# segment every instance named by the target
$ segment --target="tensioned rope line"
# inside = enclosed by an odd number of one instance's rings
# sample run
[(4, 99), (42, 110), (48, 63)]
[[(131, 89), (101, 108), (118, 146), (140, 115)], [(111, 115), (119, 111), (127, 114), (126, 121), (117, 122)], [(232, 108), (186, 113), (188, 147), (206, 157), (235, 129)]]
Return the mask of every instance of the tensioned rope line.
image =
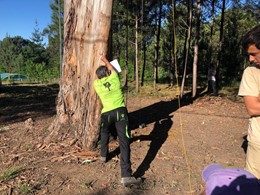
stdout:
[(192, 191), (191, 182), (191, 178), (190, 165), (189, 165), (187, 152), (184, 139), (182, 117), (181, 107), (180, 90), (178, 79), (177, 61), (176, 52), (176, 40), (175, 25), (175, 21), (174, 23), (175, 18), (174, 9), (174, 5), (172, 5), (173, 23), (173, 44), (174, 46), (173, 51), (173, 55), (175, 67), (175, 73), (177, 89), (178, 99), (178, 111), (180, 115), (180, 129), (182, 141), (183, 152), (186, 164), (188, 171), (188, 180), (190, 193)]

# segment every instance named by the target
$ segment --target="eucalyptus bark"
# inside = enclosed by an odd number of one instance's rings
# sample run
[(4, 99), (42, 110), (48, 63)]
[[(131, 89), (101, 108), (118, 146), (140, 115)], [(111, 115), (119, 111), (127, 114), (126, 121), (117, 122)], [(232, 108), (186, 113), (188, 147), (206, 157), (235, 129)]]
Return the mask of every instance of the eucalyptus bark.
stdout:
[(94, 149), (99, 135), (99, 128), (101, 104), (93, 88), (93, 84), (95, 77), (95, 71), (101, 62), (99, 56), (101, 52), (107, 53), (107, 45), (111, 20), (112, 4), (112, 0), (64, 0), (64, 43), (62, 73), (60, 89), (57, 100), (57, 113), (56, 117), (48, 129), (50, 132), (49, 136), (44, 140), (47, 142), (61, 142), (66, 140), (69, 138), (74, 139), (79, 146), (85, 149)]

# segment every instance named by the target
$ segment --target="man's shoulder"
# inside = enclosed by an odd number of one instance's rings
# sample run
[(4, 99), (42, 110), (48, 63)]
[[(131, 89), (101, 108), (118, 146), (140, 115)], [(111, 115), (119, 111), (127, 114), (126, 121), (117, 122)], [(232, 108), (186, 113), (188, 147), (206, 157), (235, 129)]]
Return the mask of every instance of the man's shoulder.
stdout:
[(260, 74), (260, 67), (259, 67), (256, 65), (251, 65), (247, 67), (246, 67), (243, 72), (244, 75), (248, 75), (248, 74), (252, 75), (256, 75), (259, 76)]
[(118, 77), (118, 73), (116, 71), (112, 71), (110, 76), (117, 77)]
[(108, 78), (110, 81), (115, 79), (118, 80), (119, 80), (119, 77), (117, 73), (113, 71)]

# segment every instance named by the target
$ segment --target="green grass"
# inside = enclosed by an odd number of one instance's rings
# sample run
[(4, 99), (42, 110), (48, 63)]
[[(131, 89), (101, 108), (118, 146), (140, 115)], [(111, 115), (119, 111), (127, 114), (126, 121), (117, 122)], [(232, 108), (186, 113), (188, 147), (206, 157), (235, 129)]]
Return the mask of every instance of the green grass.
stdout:
[(20, 195), (25, 195), (34, 194), (35, 190), (31, 188), (29, 184), (25, 183), (23, 183), (17, 186), (17, 187)]
[(239, 96), (238, 95), (238, 89), (239, 91), (238, 87), (223, 87), (219, 92), (220, 95), (229, 99), (233, 101), (242, 102), (243, 102), (243, 98)]
[(3, 133), (8, 131), (9, 129), (9, 127), (7, 126), (3, 127), (0, 127), (0, 133)]
[(5, 171), (4, 173), (0, 175), (0, 180), (4, 182), (7, 182), (11, 180), (12, 179), (13, 179), (18, 176), (18, 174), (24, 170), (22, 167), (14, 167), (10, 169)]
[(96, 182), (94, 181), (86, 181), (88, 182), (84, 182), (83, 187), (89, 189), (93, 190), (93, 184)]

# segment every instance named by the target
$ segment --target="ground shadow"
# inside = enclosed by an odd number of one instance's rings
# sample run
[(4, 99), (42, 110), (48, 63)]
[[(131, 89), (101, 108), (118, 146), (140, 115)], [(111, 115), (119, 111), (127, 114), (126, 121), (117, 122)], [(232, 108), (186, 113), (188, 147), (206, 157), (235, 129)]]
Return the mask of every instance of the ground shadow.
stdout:
[(38, 117), (45, 116), (52, 116), (56, 113), (55, 106), (55, 100), (57, 96), (59, 89), (59, 85), (55, 84), (54, 85), (38, 86), (39, 85), (31, 86), (21, 86), (17, 85), (9, 86), (0, 86), (0, 124), (9, 124), (24, 121), (30, 118), (34, 119)]
[(242, 175), (238, 177), (228, 185), (226, 185), (219, 187), (217, 186), (213, 189), (211, 194), (219, 194), (236, 195), (259, 195), (260, 193), (260, 185), (259, 181), (255, 178), (246, 178), (246, 175)]
[(244, 137), (243, 135), (243, 140), (244, 140), (241, 146), (243, 149), (246, 155), (247, 151), (248, 145), (247, 135), (245, 135)]
[(181, 107), (192, 103), (194, 99), (190, 98), (190, 94), (187, 94), (183, 96), (183, 97), (179, 102), (178, 98), (177, 98), (170, 101), (161, 101), (148, 106), (135, 111), (129, 113), (129, 122), (130, 120), (129, 126), (130, 130), (133, 130), (139, 127), (140, 123), (141, 124), (149, 125), (148, 124), (170, 117), (168, 116), (170, 115)]
[(140, 177), (144, 175), (145, 171), (147, 171), (150, 167), (151, 162), (153, 161), (156, 156), (156, 155), (163, 144), (166, 140), (168, 136), (168, 132), (170, 129), (173, 123), (172, 119), (172, 116), (169, 116), (165, 119), (161, 119), (163, 120), (156, 121), (153, 129), (149, 135), (143, 135), (136, 137), (133, 138), (133, 141), (139, 140), (142, 141), (151, 141), (149, 150), (148, 151), (144, 159), (134, 174), (135, 177)]
[[(170, 101), (161, 101), (140, 109), (133, 112), (129, 113), (129, 129), (132, 130), (139, 128), (139, 124), (143, 124), (147, 125), (155, 122), (154, 127), (150, 134), (146, 136), (142, 135), (138, 137), (132, 138), (131, 142), (134, 142), (135, 140), (146, 141), (151, 141), (149, 149), (143, 161), (140, 165), (135, 173), (135, 176), (143, 176), (145, 172), (149, 169), (151, 163), (154, 159), (159, 150), (168, 137), (168, 132), (173, 124), (173, 112), (174, 112), (183, 106), (193, 103), (194, 98), (191, 98), (191, 94), (187, 92), (187, 94), (183, 96), (181, 100), (177, 98)], [(120, 151), (119, 147), (110, 152), (108, 159), (109, 160), (118, 155), (119, 155)]]

